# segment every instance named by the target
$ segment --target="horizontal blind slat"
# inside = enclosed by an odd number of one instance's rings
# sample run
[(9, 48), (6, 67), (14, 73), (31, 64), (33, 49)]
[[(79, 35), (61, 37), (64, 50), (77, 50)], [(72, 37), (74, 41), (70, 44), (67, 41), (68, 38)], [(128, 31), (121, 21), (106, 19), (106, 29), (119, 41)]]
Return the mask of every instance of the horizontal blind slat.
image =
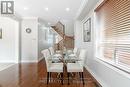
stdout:
[[(128, 65), (130, 68), (130, 50), (122, 50), (125, 49), (130, 49), (130, 0), (109, 0), (101, 6), (98, 10), (96, 10), (96, 17), (98, 23), (97, 27), (99, 28), (100, 32), (99, 32), (101, 40), (100, 39), (101, 43), (99, 43), (99, 47), (98, 48), (102, 51), (100, 51), (104, 57), (105, 58), (113, 59), (113, 57), (116, 56), (116, 60), (119, 64)], [(111, 60), (113, 61), (115, 60)]]

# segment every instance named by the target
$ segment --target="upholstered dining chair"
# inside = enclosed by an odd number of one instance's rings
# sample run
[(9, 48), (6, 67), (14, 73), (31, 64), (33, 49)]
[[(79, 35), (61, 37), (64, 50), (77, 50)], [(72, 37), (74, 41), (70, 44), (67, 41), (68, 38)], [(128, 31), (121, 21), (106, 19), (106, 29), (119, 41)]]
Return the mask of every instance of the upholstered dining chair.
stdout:
[(51, 55), (55, 54), (54, 48), (53, 47), (49, 47), (49, 50)]
[(74, 55), (75, 54), (78, 52), (78, 48), (75, 47), (73, 51)]
[(79, 49), (75, 47), (71, 54), (69, 54), (69, 57), (78, 57), (80, 52), (80, 50)]
[[(60, 73), (61, 75), (61, 82), (63, 86), (63, 63), (51, 63), (53, 62), (49, 60), (50, 55), (49, 57), (49, 50), (48, 52), (44, 52), (44, 55), (46, 55), (45, 58), (46, 63), (47, 75), (47, 85), (51, 79), (51, 73)], [(47, 50), (46, 49), (46, 51), (47, 51)]]
[[(83, 83), (84, 86), (84, 78), (83, 73), (83, 69), (84, 63), (83, 65), (84, 61), (84, 60), (86, 56), (86, 50), (85, 49), (81, 49), (80, 51), (79, 58), (83, 60), (80, 60), (83, 62), (70, 63), (67, 64), (67, 69), (68, 79), (68, 83), (69, 85), (69, 81), (70, 73), (74, 73), (78, 72), (81, 79), (82, 79)], [(82, 63), (82, 64), (81, 65), (81, 63)]]
[(50, 54), (55, 61), (52, 62), (60, 62), (62, 60), (60, 60), (62, 57), (63, 56), (59, 53), (57, 53), (55, 52), (53, 47), (49, 47), (49, 50)]
[(79, 56), (78, 57), (80, 61), (77, 61), (77, 63), (78, 63), (82, 66), (84, 66), (85, 62), (85, 58), (87, 57), (87, 50), (85, 49), (80, 49)]
[(42, 53), (44, 58), (48, 58), (46, 57), (50, 56), (49, 50), (47, 49), (43, 50), (40, 52)]
[(59, 53), (55, 52), (53, 47), (49, 47), (50, 54), (56, 57), (61, 57), (63, 56)]

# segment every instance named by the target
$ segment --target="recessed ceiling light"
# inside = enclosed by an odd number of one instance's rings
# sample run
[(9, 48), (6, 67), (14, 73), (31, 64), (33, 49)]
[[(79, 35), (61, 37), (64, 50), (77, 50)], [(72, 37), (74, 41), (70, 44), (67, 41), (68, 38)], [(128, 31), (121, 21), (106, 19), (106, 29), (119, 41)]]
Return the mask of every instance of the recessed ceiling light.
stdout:
[(58, 17), (58, 20), (62, 19), (60, 18), (62, 17)]
[(49, 25), (52, 23), (48, 22), (48, 26)]
[(24, 7), (24, 10), (28, 10), (29, 8), (28, 7)]
[(66, 8), (66, 11), (70, 11), (70, 8)]
[(46, 7), (45, 10), (48, 11), (50, 9)]

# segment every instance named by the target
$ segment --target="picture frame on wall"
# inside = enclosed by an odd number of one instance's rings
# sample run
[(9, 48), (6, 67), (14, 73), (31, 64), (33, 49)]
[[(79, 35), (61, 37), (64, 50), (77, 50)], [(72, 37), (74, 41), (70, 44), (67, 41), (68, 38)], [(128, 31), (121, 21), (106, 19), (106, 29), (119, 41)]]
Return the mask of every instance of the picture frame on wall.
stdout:
[(2, 39), (2, 29), (0, 27), (0, 39)]
[(83, 23), (83, 38), (84, 42), (91, 42), (91, 18), (87, 18), (89, 19)]

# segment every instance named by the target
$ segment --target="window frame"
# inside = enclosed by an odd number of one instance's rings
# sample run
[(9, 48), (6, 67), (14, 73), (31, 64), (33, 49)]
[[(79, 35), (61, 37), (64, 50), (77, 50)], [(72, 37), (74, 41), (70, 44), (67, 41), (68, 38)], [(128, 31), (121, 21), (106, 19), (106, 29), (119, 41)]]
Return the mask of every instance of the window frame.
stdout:
[[(130, 74), (130, 67), (127, 67), (123, 65), (117, 63), (117, 61), (113, 56), (113, 61), (107, 59), (102, 57), (103, 56), (100, 56), (104, 54), (99, 53), (99, 47), (101, 43), (100, 40), (100, 38), (95, 36), (96, 40), (95, 38), (96, 42), (95, 51), (95, 56), (97, 60), (98, 58), (98, 60), (103, 62), (109, 65), (122, 71), (128, 74)], [(97, 35), (99, 31), (100, 33), (100, 30), (95, 30), (98, 32), (94, 33)], [(96, 23), (95, 21), (93, 22)], [(95, 15), (94, 18), (95, 19)]]
[[(101, 54), (99, 54), (98, 50), (99, 52), (99, 47), (101, 42), (101, 38), (97, 37), (97, 35), (98, 37), (101, 30), (99, 30), (95, 28), (94, 27), (95, 31), (95, 34), (94, 32), (95, 36), (95, 42), (96, 40), (95, 45), (95, 60), (98, 60), (106, 64), (107, 64), (107, 65), (122, 71), (128, 74), (130, 74), (130, 67), (124, 66), (126, 65), (119, 64), (118, 65), (117, 60), (111, 61), (101, 57)], [(105, 1), (100, 2), (97, 6), (94, 11), (94, 25), (97, 25), (97, 22), (95, 21), (96, 17), (95, 15), (97, 10), (101, 8), (99, 7), (102, 7), (105, 3), (107, 0), (103, 0)]]

